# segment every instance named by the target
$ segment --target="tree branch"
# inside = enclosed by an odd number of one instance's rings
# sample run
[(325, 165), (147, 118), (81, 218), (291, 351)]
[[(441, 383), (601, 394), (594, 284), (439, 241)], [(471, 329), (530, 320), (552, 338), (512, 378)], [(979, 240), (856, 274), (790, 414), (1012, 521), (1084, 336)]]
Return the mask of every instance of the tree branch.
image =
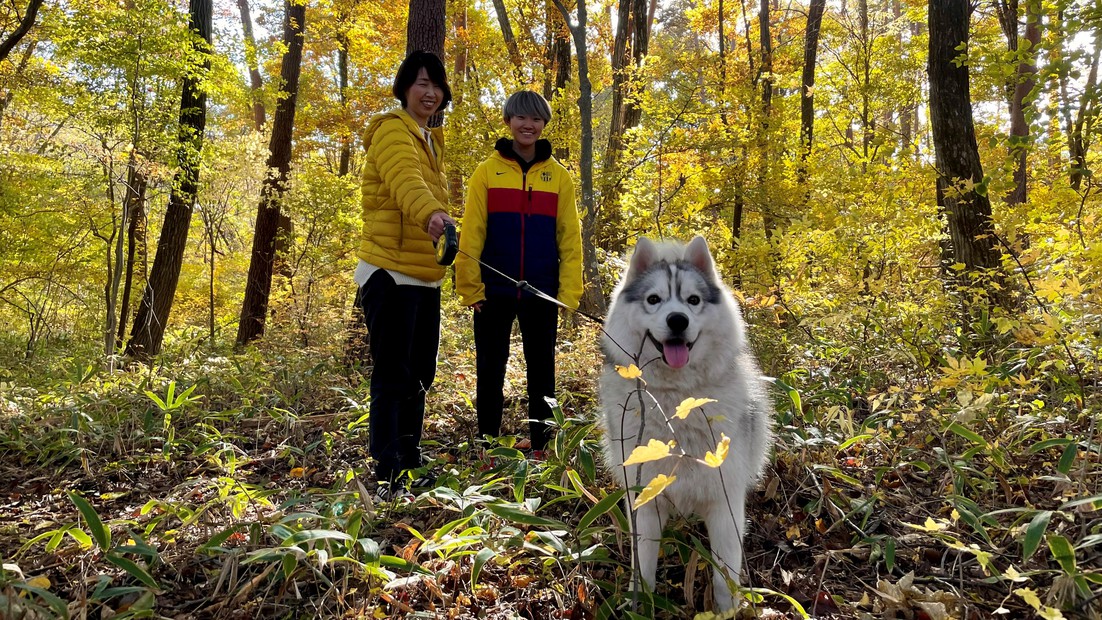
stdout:
[(30, 30), (34, 24), (38, 11), (44, 0), (29, 0), (27, 9), (17, 29), (6, 39), (0, 42), (0, 61), (3, 61), (8, 56), (11, 51)]

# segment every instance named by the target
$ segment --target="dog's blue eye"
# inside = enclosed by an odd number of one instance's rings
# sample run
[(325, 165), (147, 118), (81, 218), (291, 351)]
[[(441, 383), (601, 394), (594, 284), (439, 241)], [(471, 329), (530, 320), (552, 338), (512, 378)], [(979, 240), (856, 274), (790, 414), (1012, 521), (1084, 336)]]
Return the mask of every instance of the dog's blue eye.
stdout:
[(701, 300), (699, 296), (695, 295), (688, 296), (687, 303), (690, 305), (695, 306), (700, 304)]
[(655, 294), (651, 294), (653, 295), (648, 296), (646, 300), (648, 304), (655, 305), (659, 304), (661, 302), (661, 298)]

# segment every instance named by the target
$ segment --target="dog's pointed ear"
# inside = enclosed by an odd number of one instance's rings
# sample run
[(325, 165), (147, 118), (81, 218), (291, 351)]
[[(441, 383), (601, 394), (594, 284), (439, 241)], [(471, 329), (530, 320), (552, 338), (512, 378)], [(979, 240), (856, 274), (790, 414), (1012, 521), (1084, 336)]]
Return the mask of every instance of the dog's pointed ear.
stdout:
[(703, 237), (698, 235), (693, 238), (686, 247), (684, 259), (710, 277), (715, 278), (716, 276), (715, 265), (706, 241)]
[(648, 270), (655, 261), (656, 255), (656, 246), (653, 241), (646, 237), (640, 237), (637, 242), (629, 264), (629, 278), (636, 276)]

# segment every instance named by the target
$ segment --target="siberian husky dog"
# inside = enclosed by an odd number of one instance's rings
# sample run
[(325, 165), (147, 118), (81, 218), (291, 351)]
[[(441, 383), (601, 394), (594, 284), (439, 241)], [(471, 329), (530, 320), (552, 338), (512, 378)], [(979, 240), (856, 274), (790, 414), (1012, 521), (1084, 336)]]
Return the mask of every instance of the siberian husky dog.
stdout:
[[(613, 292), (602, 344), (605, 360), (600, 385), (600, 400), (604, 415), (606, 462), (621, 485), (628, 489), (628, 509), (632, 509), (640, 490), (661, 475), (677, 478), (653, 500), (640, 506), (633, 521), (633, 565), (648, 589), (653, 590), (662, 529), (672, 513), (700, 515), (706, 524), (713, 560), (723, 570), (715, 570), (713, 584), (716, 609), (723, 612), (736, 606), (728, 578), (738, 583), (745, 529), (745, 496), (761, 474), (771, 442), (772, 408), (764, 388), (761, 373), (747, 343), (745, 327), (738, 304), (719, 277), (705, 239), (699, 236), (685, 244), (639, 239), (624, 276)], [(637, 446), (647, 446), (652, 439), (670, 446), (670, 456), (637, 464), (622, 465)], [(714, 400), (692, 408), (684, 418), (674, 415), (686, 399)], [(729, 451), (718, 467), (712, 466), (723, 457), (723, 437), (729, 438)], [(638, 380), (627, 370), (633, 364), (642, 371)]]

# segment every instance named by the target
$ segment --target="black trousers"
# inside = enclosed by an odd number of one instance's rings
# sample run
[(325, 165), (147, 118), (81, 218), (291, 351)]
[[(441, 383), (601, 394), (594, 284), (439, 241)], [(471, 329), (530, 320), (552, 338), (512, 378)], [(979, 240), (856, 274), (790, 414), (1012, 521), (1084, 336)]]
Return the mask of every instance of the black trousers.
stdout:
[(379, 268), (358, 291), (358, 302), (363, 311), (368, 329), (371, 354), (374, 361), (370, 382), (371, 399), (369, 416), (370, 454), (376, 462), (377, 480), (393, 480), (403, 470), (422, 466), (419, 443), (422, 435), (425, 412), (425, 397), (435, 377), (440, 334), (440, 289), (432, 287), (397, 285), (389, 273)]
[(529, 401), (530, 434), (533, 449), (544, 450), (549, 439), (549, 429), (542, 421), (551, 417), (551, 409), (543, 398), (555, 395), (555, 345), (557, 336), (558, 308), (550, 302), (527, 296), (520, 299), (513, 297), (491, 297), (483, 302), (481, 310), (474, 313), (474, 330), (476, 353), (476, 401), (479, 435), (499, 436), (503, 412), (504, 396), (504, 379), (509, 353), (510, 338), (514, 320), (519, 320), (527, 371), (527, 390)]

